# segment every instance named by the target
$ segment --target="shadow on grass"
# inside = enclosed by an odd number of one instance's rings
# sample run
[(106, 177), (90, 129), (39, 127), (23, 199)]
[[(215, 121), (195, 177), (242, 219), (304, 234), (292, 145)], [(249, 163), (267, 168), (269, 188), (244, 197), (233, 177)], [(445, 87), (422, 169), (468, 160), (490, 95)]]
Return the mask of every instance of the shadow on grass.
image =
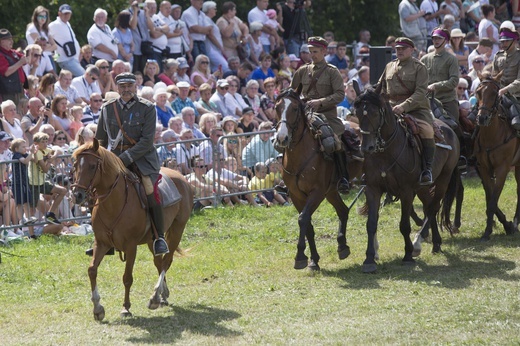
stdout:
[(127, 339), (128, 342), (143, 344), (171, 344), (181, 339), (184, 332), (189, 332), (193, 334), (200, 334), (205, 336), (222, 337), (233, 337), (240, 336), (242, 333), (225, 328), (218, 323), (239, 318), (241, 315), (233, 311), (220, 309), (197, 304), (187, 308), (175, 306), (169, 307), (173, 314), (172, 316), (138, 317), (124, 319), (122, 323), (132, 327), (142, 329), (148, 332), (142, 337), (132, 337)]
[(403, 265), (401, 257), (388, 261), (378, 262), (376, 274), (362, 274), (362, 265), (356, 265), (335, 271), (322, 270), (322, 275), (336, 277), (345, 281), (344, 289), (381, 289), (381, 281), (394, 280), (406, 280), (412, 283), (421, 282), (427, 285), (444, 287), (451, 289), (462, 289), (472, 286), (474, 279), (487, 279), (492, 278), (504, 281), (520, 281), (520, 275), (508, 273), (516, 268), (516, 262), (502, 259), (492, 255), (487, 255), (477, 252), (473, 253), (455, 254), (444, 252), (437, 256), (444, 256), (448, 263), (440, 265), (430, 265), (419, 257), (414, 265)]

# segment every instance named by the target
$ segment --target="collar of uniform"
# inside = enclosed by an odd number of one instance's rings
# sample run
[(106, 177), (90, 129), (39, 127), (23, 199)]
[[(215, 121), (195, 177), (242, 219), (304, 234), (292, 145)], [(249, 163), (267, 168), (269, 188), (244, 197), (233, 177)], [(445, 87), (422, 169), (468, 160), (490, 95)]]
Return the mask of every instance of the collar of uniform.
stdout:
[(411, 56), (410, 58), (400, 61), (402, 60), (397, 60), (399, 66), (403, 66), (409, 63), (409, 62), (413, 60)]
[(131, 99), (127, 102), (123, 102), (125, 101), (121, 98), (118, 99), (118, 101), (122, 109), (128, 109), (132, 107), (138, 100), (136, 95), (134, 95), (132, 99)]
[(436, 56), (441, 56), (447, 53), (447, 51), (448, 50), (444, 49), (442, 51), (438, 53), (436, 52), (433, 54)]
[(327, 63), (324, 59), (323, 61), (316, 63), (314, 63), (313, 69), (315, 70), (320, 68), (328, 64)]

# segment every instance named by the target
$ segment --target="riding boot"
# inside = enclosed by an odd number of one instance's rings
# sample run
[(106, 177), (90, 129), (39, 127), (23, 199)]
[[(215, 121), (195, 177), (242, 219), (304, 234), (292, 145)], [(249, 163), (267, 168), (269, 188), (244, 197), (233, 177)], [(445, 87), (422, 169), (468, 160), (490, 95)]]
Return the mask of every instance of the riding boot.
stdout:
[[(153, 247), (155, 256), (158, 256), (169, 253), (168, 246), (164, 238), (164, 229), (163, 210), (161, 205), (157, 203), (153, 194), (147, 195), (147, 199), (151, 218), (152, 222), (155, 227), (158, 236), (157, 239), (154, 239)], [(155, 238), (154, 234), (152, 230), (152, 237)]]
[(339, 193), (344, 194), (348, 194), (350, 190), (349, 177), (347, 169), (347, 165), (345, 153), (344, 151), (334, 151), (334, 156), (336, 164), (337, 173), (340, 178), (337, 184), (337, 188)]
[(517, 131), (520, 130), (520, 109), (519, 111), (520, 105), (519, 106), (518, 101), (515, 96), (505, 94), (503, 97), (504, 103), (509, 106), (508, 109), (508, 117), (510, 121), (512, 128)]
[(341, 137), (342, 141), (346, 147), (346, 151), (351, 155), (354, 160), (364, 161), (364, 156), (361, 150), (360, 141), (359, 137), (353, 130), (349, 129), (344, 132), (344, 133)]
[(421, 173), (420, 180), (420, 185), (431, 185), (433, 182), (432, 169), (432, 165), (434, 157), (435, 149), (435, 143), (434, 139), (421, 139), (423, 147), (423, 152), (422, 150), (423, 155), (424, 169)]

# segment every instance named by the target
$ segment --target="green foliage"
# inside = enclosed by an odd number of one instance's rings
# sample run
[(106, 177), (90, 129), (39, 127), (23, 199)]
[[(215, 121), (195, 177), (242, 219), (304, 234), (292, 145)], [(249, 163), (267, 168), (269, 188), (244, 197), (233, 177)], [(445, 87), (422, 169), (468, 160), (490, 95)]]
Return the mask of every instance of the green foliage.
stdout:
[[(382, 45), (386, 37), (391, 34), (395, 35), (399, 33), (399, 24), (397, 11), (399, 0), (382, 1), (378, 0), (312, 0), (312, 7), (306, 11), (310, 25), (316, 35), (320, 35), (327, 31), (335, 32), (337, 39), (351, 42), (358, 39), (358, 33), (360, 29), (366, 28), (371, 31), (373, 45)], [(74, 29), (80, 44), (86, 43), (86, 33), (93, 23), (93, 14), (96, 8), (101, 7), (108, 11), (108, 24), (113, 28), (114, 21), (118, 13), (129, 6), (128, 0), (114, 0), (109, 2), (95, 1), (71, 0), (62, 1), (52, 0), (44, 6), (50, 10), (51, 21), (55, 19), (60, 5), (64, 3), (71, 5), (73, 12), (71, 24)], [(33, 9), (42, 3), (37, 0), (26, 0), (22, 1), (8, 0), (0, 0), (0, 8), (2, 8), (3, 20), (2, 27), (8, 28), (17, 39), (25, 38), (26, 25), (30, 22)], [(256, 3), (250, 0), (235, 0), (237, 7), (237, 16), (247, 22), (247, 14)], [(189, 0), (171, 2), (179, 4), (185, 9), (189, 6)], [(276, 2), (271, 0), (269, 7), (275, 9)]]

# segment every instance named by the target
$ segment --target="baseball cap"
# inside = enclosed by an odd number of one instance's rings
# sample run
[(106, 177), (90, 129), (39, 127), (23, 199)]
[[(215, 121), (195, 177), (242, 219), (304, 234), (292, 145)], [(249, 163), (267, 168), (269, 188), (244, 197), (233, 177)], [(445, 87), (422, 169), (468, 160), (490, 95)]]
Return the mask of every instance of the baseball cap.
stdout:
[(181, 57), (179, 57), (178, 59), (177, 57), (177, 61), (179, 65), (178, 69), (179, 68), (188, 68), (189, 66), (189, 65), (186, 59)]
[(250, 107), (246, 107), (242, 110), (242, 114), (253, 113), (254, 113), (253, 109)]
[(10, 136), (7, 132), (3, 131), (0, 131), (0, 141), (4, 141), (11, 140), (13, 139), (11, 135)]
[(309, 48), (307, 44), (302, 44), (300, 48), (300, 54), (301, 52), (310, 53)]
[(126, 72), (125, 72), (116, 76), (115, 80), (116, 84), (132, 83), (136, 83), (136, 78), (134, 74)]
[(299, 58), (294, 54), (289, 54), (290, 61), (299, 61)]
[(229, 85), (228, 81), (224, 79), (221, 79), (217, 81), (217, 87), (224, 87), (229, 86)]
[(178, 8), (181, 8), (181, 6), (177, 4), (173, 4), (171, 7), (171, 10)]
[(64, 4), (59, 7), (59, 12), (64, 13), (72, 13), (72, 9), (71, 6), (67, 4)]

